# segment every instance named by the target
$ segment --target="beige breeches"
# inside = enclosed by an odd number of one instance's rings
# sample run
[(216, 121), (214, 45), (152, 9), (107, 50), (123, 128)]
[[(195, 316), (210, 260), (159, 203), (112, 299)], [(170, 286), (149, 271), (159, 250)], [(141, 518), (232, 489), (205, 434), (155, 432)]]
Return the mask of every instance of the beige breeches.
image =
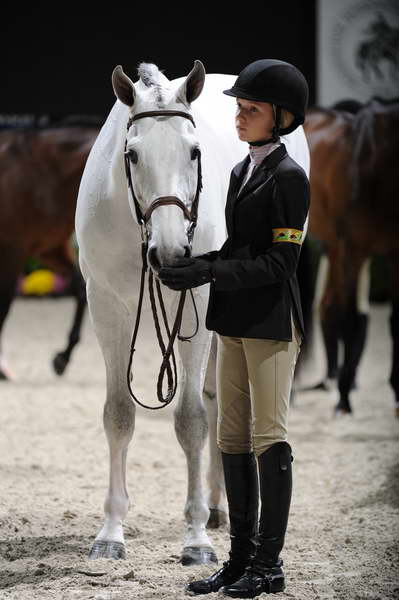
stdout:
[(293, 325), (294, 336), (292, 342), (287, 342), (262, 339), (237, 338), (218, 335), (217, 376), (218, 426), (218, 446), (224, 453), (237, 454), (253, 452), (258, 456), (276, 442), (287, 441), (287, 432), (290, 395), (295, 367), (300, 348), (300, 337)]

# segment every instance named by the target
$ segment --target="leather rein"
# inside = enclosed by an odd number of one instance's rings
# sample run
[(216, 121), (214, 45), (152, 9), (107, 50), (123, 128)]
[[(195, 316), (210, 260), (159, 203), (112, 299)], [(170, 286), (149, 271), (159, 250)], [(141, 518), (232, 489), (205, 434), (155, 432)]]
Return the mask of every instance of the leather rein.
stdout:
[[(163, 196), (155, 199), (143, 214), (133, 188), (129, 153), (127, 151), (127, 139), (125, 143), (124, 159), (128, 188), (134, 203), (137, 221), (141, 228), (141, 239), (142, 265), (139, 300), (137, 310), (136, 320), (131, 343), (129, 362), (127, 372), (127, 383), (129, 392), (133, 400), (139, 405), (148, 409), (155, 410), (166, 407), (174, 398), (177, 387), (177, 370), (175, 354), (173, 348), (176, 337), (182, 341), (189, 341), (198, 333), (199, 324), (198, 315), (192, 291), (190, 291), (196, 318), (196, 328), (193, 335), (186, 337), (181, 335), (180, 330), (186, 294), (186, 290), (181, 292), (175, 319), (172, 329), (170, 329), (162, 295), (161, 286), (158, 279), (155, 280), (156, 292), (162, 315), (163, 324), (168, 338), (166, 346), (164, 342), (159, 321), (154, 290), (154, 277), (153, 272), (150, 268), (148, 284), (152, 313), (158, 341), (163, 356), (157, 383), (157, 397), (161, 405), (157, 406), (144, 405), (134, 394), (131, 386), (133, 358), (140, 320), (144, 295), (146, 273), (148, 269), (147, 257), (149, 236), (147, 225), (153, 212), (161, 206), (176, 205), (183, 211), (185, 219), (189, 221), (187, 233), (188, 240), (191, 247), (195, 228), (197, 223), (199, 198), (202, 187), (201, 155), (199, 149), (197, 155), (198, 163), (196, 192), (190, 211), (180, 199), (175, 196)], [(184, 111), (166, 110), (157, 110), (138, 113), (132, 116), (127, 123), (127, 130), (129, 130), (133, 122), (141, 118), (165, 116), (178, 116), (189, 119), (195, 127), (195, 123), (192, 115)], [(168, 389), (165, 398), (163, 394), (163, 385), (165, 374), (167, 375)]]

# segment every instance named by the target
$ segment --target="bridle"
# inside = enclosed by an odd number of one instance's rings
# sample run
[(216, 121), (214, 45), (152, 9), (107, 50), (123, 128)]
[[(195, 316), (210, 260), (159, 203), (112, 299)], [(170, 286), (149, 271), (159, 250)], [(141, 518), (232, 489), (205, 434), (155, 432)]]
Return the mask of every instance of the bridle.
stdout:
[[(202, 187), (201, 153), (198, 148), (197, 160), (198, 158), (197, 183), (196, 193), (190, 211), (181, 199), (175, 196), (164, 196), (156, 198), (150, 205), (143, 215), (141, 208), (135, 194), (132, 181), (129, 156), (127, 152), (127, 141), (126, 139), (124, 156), (125, 158), (125, 166), (128, 188), (134, 203), (137, 221), (144, 231), (148, 239), (147, 225), (154, 210), (161, 206), (172, 205), (178, 206), (183, 212), (185, 217), (190, 223), (187, 235), (190, 245), (191, 245), (194, 232), (197, 223), (199, 198)], [(157, 110), (138, 113), (132, 116), (127, 123), (128, 132), (134, 121), (142, 118), (164, 116), (178, 116), (189, 119), (196, 128), (194, 120), (191, 114), (183, 111), (171, 110)]]
[[(186, 290), (181, 292), (173, 328), (170, 330), (162, 295), (161, 287), (158, 278), (155, 283), (158, 299), (162, 314), (163, 322), (168, 338), (167, 347), (164, 343), (158, 317), (154, 287), (154, 277), (151, 269), (149, 275), (149, 293), (155, 327), (159, 344), (163, 358), (157, 382), (157, 396), (161, 406), (152, 406), (146, 405), (136, 398), (131, 387), (131, 372), (143, 301), (145, 282), (145, 275), (148, 269), (147, 257), (149, 234), (147, 226), (153, 212), (161, 206), (174, 205), (180, 207), (189, 223), (187, 234), (188, 240), (191, 247), (198, 216), (198, 210), (199, 198), (202, 187), (201, 155), (198, 148), (197, 188), (190, 210), (177, 196), (164, 196), (156, 198), (143, 214), (133, 188), (129, 155), (127, 151), (127, 140), (125, 140), (124, 159), (128, 190), (132, 198), (135, 209), (137, 221), (141, 228), (142, 246), (142, 268), (139, 299), (135, 325), (131, 343), (129, 362), (127, 372), (127, 383), (129, 392), (133, 400), (142, 407), (154, 410), (167, 406), (174, 398), (177, 387), (177, 372), (176, 361), (173, 347), (176, 337), (182, 341), (190, 341), (197, 333), (199, 326), (198, 315), (192, 291), (190, 292), (196, 317), (196, 328), (193, 335), (185, 337), (180, 334), (180, 329), (186, 294)], [(134, 115), (128, 120), (127, 127), (128, 132), (134, 121), (142, 118), (164, 116), (178, 116), (189, 119), (195, 128), (194, 118), (187, 112), (171, 110), (157, 110), (138, 113)], [(163, 381), (166, 372), (168, 380), (168, 389), (166, 397), (163, 396)]]

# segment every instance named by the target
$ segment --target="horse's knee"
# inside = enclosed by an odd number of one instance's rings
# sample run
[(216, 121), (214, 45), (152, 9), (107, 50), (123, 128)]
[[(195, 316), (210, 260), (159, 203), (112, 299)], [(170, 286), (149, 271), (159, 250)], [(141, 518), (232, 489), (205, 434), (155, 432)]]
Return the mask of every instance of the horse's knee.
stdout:
[(133, 434), (135, 421), (135, 414), (136, 410), (133, 402), (129, 399), (124, 399), (122, 400), (107, 400), (104, 409), (103, 418), (105, 430), (108, 438), (114, 440), (126, 439), (129, 442)]
[(185, 450), (194, 446), (198, 447), (198, 444), (203, 445), (207, 436), (208, 428), (207, 412), (203, 404), (200, 400), (196, 403), (186, 402), (183, 399), (175, 409), (174, 414), (175, 429), (177, 437), (180, 443)]

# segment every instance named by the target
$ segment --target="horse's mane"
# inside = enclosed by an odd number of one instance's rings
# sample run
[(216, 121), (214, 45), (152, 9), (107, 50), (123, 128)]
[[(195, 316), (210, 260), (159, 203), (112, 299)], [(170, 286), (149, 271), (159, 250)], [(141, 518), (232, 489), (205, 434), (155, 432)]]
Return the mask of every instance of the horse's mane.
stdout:
[(317, 113), (317, 112), (325, 114), (331, 116), (335, 115), (336, 111), (334, 109), (327, 107), (315, 104), (307, 108), (307, 113), (311, 114), (313, 112)]
[[(354, 118), (353, 127), (353, 131), (354, 147), (352, 165), (353, 181), (354, 181), (352, 198), (354, 202), (360, 201), (365, 202), (364, 197), (360, 198), (360, 179), (365, 181), (374, 176), (377, 157), (377, 147), (384, 146), (386, 152), (392, 152), (393, 145), (389, 142), (399, 139), (399, 98), (384, 99), (374, 95), (364, 106)], [(362, 185), (362, 190), (366, 188), (368, 192), (372, 193), (372, 185)], [(385, 135), (382, 140), (376, 136), (381, 136), (381, 122)]]
[(345, 120), (352, 120), (352, 113), (349, 111), (343, 111), (345, 110), (335, 108), (335, 105), (331, 107), (320, 106), (315, 104), (308, 108), (307, 113), (310, 117), (313, 113), (314, 114), (320, 113), (331, 118), (335, 118), (339, 117)]
[(334, 110), (348, 112), (352, 114), (356, 114), (363, 108), (364, 104), (363, 104), (357, 100), (350, 98), (345, 98), (333, 104), (331, 107)]
[[(364, 106), (355, 117), (353, 125), (353, 131), (356, 142), (354, 160), (360, 160), (361, 148), (364, 148), (365, 144), (369, 146), (367, 151), (374, 153), (377, 141), (375, 138), (375, 129), (374, 127), (376, 115), (383, 115), (393, 123), (399, 121), (399, 98), (388, 99), (384, 99), (374, 95)], [(394, 134), (394, 130), (390, 133)]]

